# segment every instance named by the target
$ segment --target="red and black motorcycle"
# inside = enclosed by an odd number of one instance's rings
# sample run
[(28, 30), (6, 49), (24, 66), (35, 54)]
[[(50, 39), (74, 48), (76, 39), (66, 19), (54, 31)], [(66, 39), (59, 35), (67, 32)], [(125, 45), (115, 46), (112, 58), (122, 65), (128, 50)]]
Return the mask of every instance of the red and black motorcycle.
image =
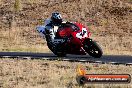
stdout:
[(62, 44), (62, 48), (60, 45), (58, 48), (58, 52), (56, 52), (54, 53), (58, 56), (65, 56), (66, 54), (70, 54), (85, 55), (88, 53), (91, 56), (96, 58), (100, 58), (101, 57), (103, 52), (102, 51), (102, 50), (98, 44), (96, 42), (89, 38), (91, 33), (89, 31), (83, 24), (79, 23), (75, 23), (77, 22), (73, 23), (67, 23), (59, 27), (58, 32), (57, 30), (56, 36), (59, 38), (65, 39), (65, 38), (67, 39), (66, 43)]
[(86, 28), (83, 24), (75, 22), (76, 23), (66, 23), (59, 27), (59, 29), (57, 31), (56, 35), (58, 39), (64, 39), (67, 41), (64, 41), (64, 43), (60, 45), (59, 44), (57, 50), (53, 50), (53, 48), (50, 48), (53, 46), (49, 46), (50, 49), (55, 55), (60, 56), (66, 56), (66, 54), (71, 54), (82, 55), (86, 55), (87, 53), (91, 56), (96, 58), (100, 58), (101, 57), (103, 53), (101, 48), (100, 47), (96, 42), (91, 39), (90, 38), (90, 34), (91, 34), (88, 29), (89, 28)]

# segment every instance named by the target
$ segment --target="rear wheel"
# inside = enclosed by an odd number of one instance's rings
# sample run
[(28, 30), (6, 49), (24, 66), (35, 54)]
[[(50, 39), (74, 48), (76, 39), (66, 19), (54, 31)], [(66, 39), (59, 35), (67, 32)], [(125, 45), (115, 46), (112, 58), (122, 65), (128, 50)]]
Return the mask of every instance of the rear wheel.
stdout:
[(87, 40), (86, 42), (85, 40), (84, 48), (87, 53), (91, 56), (96, 58), (100, 58), (101, 57), (103, 53), (101, 48), (96, 42), (91, 40)]
[(61, 45), (59, 44), (55, 46), (50, 44), (47, 44), (49, 48), (53, 53), (59, 57), (65, 57), (66, 56), (66, 52), (65, 48)]

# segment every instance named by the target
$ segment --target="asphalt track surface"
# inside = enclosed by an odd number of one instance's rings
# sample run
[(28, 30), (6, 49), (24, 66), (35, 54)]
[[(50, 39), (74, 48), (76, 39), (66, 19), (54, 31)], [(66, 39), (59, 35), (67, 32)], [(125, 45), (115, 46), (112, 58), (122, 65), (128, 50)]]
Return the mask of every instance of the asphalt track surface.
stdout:
[(104, 64), (102, 63), (118, 64), (132, 65), (132, 56), (118, 55), (104, 55), (100, 58), (94, 58), (88, 55), (71, 55), (69, 54), (65, 57), (58, 57), (52, 53), (38, 53), (22, 52), (0, 52), (0, 57), (15, 58), (21, 58), (25, 59), (23, 58), (27, 59), (25, 58), (38, 59), (42, 59), (55, 60), (62, 59), (60, 60), (75, 62), (87, 62), (96, 63), (100, 63)]

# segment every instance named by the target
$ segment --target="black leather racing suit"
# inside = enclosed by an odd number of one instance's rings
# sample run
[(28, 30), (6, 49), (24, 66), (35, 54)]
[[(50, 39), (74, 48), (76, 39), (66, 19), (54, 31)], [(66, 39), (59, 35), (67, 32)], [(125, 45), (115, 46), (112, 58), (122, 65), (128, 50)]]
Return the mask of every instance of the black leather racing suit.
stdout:
[(48, 47), (53, 53), (60, 52), (64, 52), (65, 50), (63, 46), (63, 44), (66, 44), (66, 39), (59, 39), (61, 38), (58, 39), (56, 35), (57, 29), (58, 31), (59, 26), (63, 25), (61, 24), (53, 23), (52, 20), (48, 19), (48, 21), (46, 25), (45, 26), (45, 35)]

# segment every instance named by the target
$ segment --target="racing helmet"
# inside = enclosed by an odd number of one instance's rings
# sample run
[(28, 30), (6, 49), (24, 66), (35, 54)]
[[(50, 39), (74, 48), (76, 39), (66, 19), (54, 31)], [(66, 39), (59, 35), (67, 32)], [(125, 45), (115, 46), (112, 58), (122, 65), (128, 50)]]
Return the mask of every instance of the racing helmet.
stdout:
[(61, 24), (62, 22), (62, 17), (60, 13), (58, 12), (53, 12), (51, 18), (51, 19), (53, 22), (53, 23), (57, 24)]

